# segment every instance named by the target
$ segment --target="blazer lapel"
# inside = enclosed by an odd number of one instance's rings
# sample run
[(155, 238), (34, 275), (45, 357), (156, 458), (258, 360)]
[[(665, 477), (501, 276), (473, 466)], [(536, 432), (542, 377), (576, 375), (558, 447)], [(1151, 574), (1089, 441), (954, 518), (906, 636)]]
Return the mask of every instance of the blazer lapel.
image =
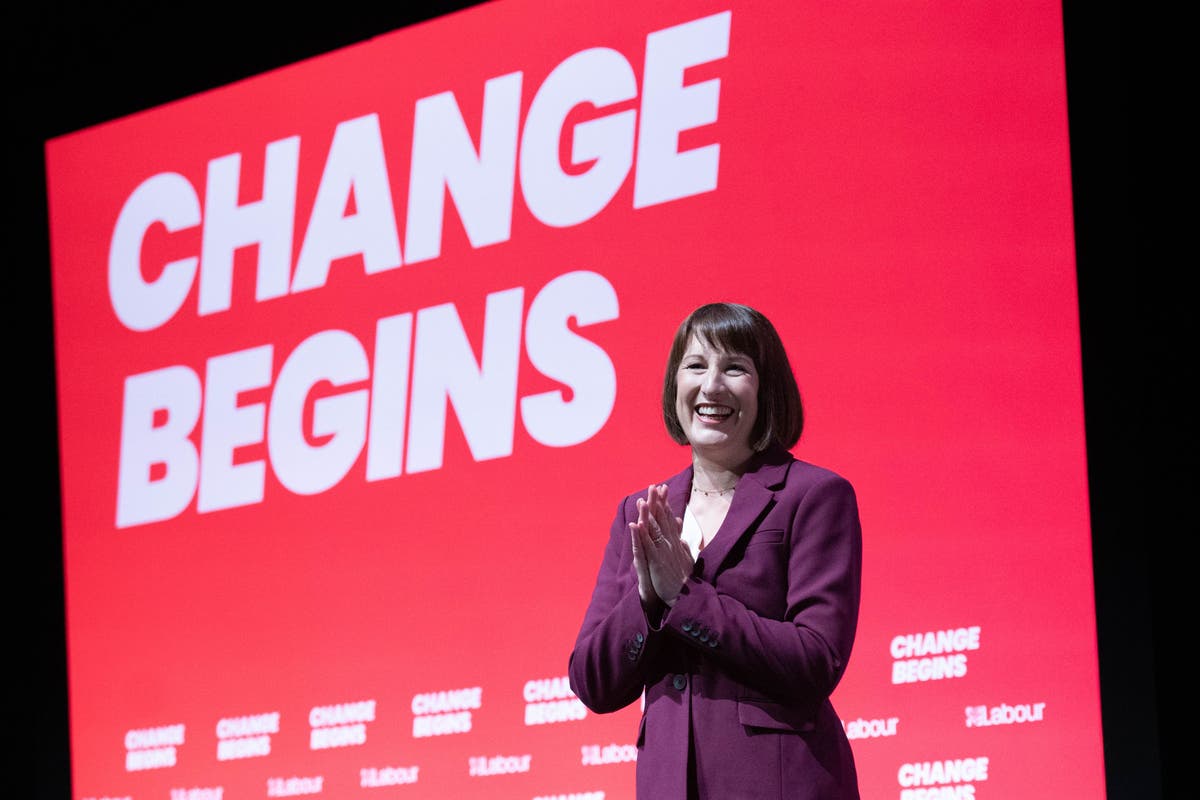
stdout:
[[(782, 449), (772, 448), (758, 455), (750, 469), (742, 476), (725, 519), (713, 538), (700, 554), (699, 560), (703, 562), (699, 577), (711, 581), (738, 542), (751, 531), (754, 525), (773, 500), (775, 491), (783, 486), (791, 460), (791, 455)], [(690, 493), (691, 473), (689, 468), (683, 492)]]
[(690, 496), (693, 474), (693, 467), (689, 465), (686, 469), (666, 481), (668, 489), (668, 504), (674, 516), (682, 518)]

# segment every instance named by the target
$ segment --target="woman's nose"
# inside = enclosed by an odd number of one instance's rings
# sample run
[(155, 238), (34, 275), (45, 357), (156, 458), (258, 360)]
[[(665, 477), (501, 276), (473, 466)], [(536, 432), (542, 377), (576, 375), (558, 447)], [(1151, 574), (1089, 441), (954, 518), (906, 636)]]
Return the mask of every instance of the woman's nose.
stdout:
[(702, 388), (706, 395), (711, 396), (715, 394), (719, 394), (724, 388), (723, 375), (719, 369), (709, 369), (706, 373), (702, 384)]

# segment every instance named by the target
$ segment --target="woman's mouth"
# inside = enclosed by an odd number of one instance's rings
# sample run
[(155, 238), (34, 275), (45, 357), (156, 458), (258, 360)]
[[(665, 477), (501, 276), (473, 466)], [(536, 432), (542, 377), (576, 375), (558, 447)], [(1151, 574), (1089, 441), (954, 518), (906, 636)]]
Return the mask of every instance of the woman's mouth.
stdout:
[(711, 404), (700, 404), (696, 406), (695, 412), (697, 416), (706, 421), (715, 422), (720, 422), (730, 417), (733, 413), (733, 409), (727, 406)]

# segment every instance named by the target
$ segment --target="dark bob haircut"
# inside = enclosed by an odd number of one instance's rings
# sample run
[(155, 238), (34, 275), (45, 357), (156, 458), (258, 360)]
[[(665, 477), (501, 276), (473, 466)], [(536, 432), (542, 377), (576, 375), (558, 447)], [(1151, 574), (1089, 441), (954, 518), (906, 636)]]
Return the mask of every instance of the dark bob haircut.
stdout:
[(750, 443), (755, 451), (762, 451), (774, 443), (788, 450), (799, 441), (804, 421), (802, 404), (797, 384), (782, 341), (771, 322), (757, 310), (744, 305), (723, 302), (702, 305), (687, 316), (677, 329), (671, 348), (664, 379), (662, 398), (663, 419), (669, 434), (678, 444), (688, 444), (687, 438), (676, 414), (677, 373), (691, 336), (695, 335), (705, 344), (727, 353), (738, 353), (752, 358), (759, 377), (758, 407)]

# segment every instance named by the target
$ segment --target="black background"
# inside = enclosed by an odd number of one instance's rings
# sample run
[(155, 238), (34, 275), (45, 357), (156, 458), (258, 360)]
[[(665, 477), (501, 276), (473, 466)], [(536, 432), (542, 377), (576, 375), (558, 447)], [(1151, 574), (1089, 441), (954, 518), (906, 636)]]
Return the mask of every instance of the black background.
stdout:
[[(7, 191), (3, 284), (7, 287), (8, 361), (7, 465), (17, 490), (8, 492), (6, 659), (19, 669), (11, 681), (7, 740), (19, 747), (0, 781), (0, 796), (34, 778), (29, 797), (70, 798), (65, 636), (49, 260), (43, 153), (44, 140), (346, 46), (412, 23), (470, 6), (471, 2), (350, 3), (331, 8), (221, 1), (167, 6), (160, 3), (90, 4), (51, 2), (23, 10), (7, 3), (4, 18)], [(1118, 2), (1066, 2), (1064, 8), (1071, 145), (1106, 768), (1109, 798), (1135, 800), (1177, 796), (1172, 780), (1178, 746), (1166, 733), (1194, 709), (1170, 677), (1191, 634), (1174, 626), (1187, 585), (1184, 540), (1195, 533), (1180, 499), (1191, 487), (1191, 470), (1182, 466), (1192, 443), (1192, 420), (1180, 412), (1193, 364), (1190, 321), (1182, 313), (1187, 296), (1163, 276), (1181, 268), (1149, 246), (1147, 207), (1155, 205), (1132, 136), (1144, 120), (1132, 111), (1140, 90), (1131, 67), (1141, 21)]]

